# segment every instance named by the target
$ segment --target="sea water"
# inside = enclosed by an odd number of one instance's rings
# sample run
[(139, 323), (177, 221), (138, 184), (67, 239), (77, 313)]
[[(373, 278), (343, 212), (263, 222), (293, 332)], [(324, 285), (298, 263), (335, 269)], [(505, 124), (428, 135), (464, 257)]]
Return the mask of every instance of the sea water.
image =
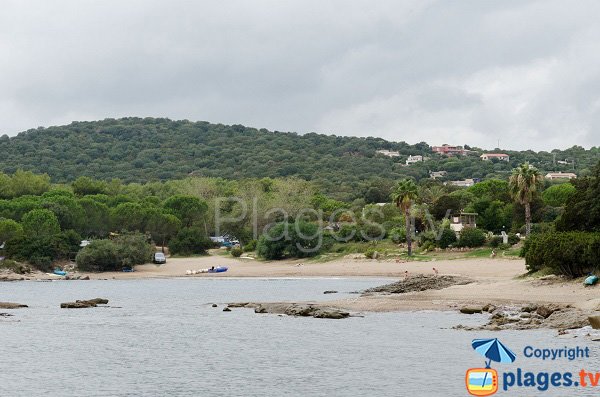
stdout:
[[(29, 304), (27, 309), (1, 310), (15, 315), (0, 319), (0, 396), (313, 396), (466, 396), (465, 375), (467, 369), (484, 366), (484, 359), (470, 347), (471, 339), (498, 337), (517, 354), (517, 363), (492, 365), (498, 372), (515, 370), (518, 364), (532, 371), (577, 371), (583, 368), (600, 372), (599, 348), (588, 339), (559, 339), (554, 330), (483, 332), (471, 332), (451, 329), (456, 325), (477, 325), (486, 321), (485, 315), (467, 316), (452, 312), (363, 313), (364, 317), (335, 320), (290, 317), (255, 313), (250, 309), (235, 309), (231, 312), (223, 312), (224, 303), (246, 301), (296, 301), (356, 298), (353, 292), (389, 282), (375, 279), (195, 279), (167, 279), (84, 281), (20, 282), (0, 284), (0, 300)], [(591, 359), (546, 361), (522, 358), (522, 350), (527, 345), (550, 348), (591, 346)], [(497, 395), (541, 396), (598, 395), (600, 388), (552, 389), (542, 392), (535, 389), (515, 388)], [(60, 302), (102, 297), (110, 300), (108, 307), (81, 309), (59, 309)], [(340, 294), (324, 295), (324, 290), (337, 290)]]

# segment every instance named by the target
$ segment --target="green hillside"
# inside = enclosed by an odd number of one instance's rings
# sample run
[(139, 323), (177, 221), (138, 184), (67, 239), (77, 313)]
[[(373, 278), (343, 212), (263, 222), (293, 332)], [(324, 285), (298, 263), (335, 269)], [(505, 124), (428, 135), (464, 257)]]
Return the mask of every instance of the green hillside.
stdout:
[[(428, 143), (412, 145), (402, 142), (390, 142), (380, 138), (366, 138), (331, 136), (313, 133), (302, 135), (251, 128), (240, 125), (229, 126), (204, 122), (176, 121), (160, 118), (123, 118), (89, 122), (75, 122), (69, 125), (34, 129), (23, 132), (14, 137), (2, 136), (0, 140), (0, 171), (8, 174), (20, 169), (49, 174), (54, 182), (69, 182), (82, 175), (100, 179), (120, 179), (127, 182), (143, 182), (155, 180), (179, 179), (189, 175), (219, 177), (231, 179), (296, 176), (313, 181), (325, 192), (346, 200), (370, 194), (370, 201), (377, 201), (380, 195), (387, 200), (387, 185), (407, 175), (419, 179), (427, 178), (430, 171), (448, 171), (447, 179), (504, 177), (518, 162), (529, 161), (543, 171), (574, 170), (579, 174), (587, 174), (600, 157), (600, 150), (596, 147), (589, 150), (579, 147), (549, 152), (505, 152), (511, 155), (511, 162), (482, 162), (478, 156), (482, 151), (475, 150), (474, 155), (449, 159), (432, 153)], [(403, 165), (408, 155), (425, 155), (431, 160), (409, 166)], [(391, 159), (375, 152), (380, 149), (397, 151), (402, 155)], [(568, 160), (569, 164), (561, 165), (554, 161)]]

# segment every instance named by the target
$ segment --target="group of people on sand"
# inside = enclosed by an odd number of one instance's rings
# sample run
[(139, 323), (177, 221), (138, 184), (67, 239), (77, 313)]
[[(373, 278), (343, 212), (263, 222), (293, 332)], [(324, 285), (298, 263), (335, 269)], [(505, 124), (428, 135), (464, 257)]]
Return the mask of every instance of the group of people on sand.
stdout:
[[(409, 279), (410, 277), (410, 273), (406, 270), (404, 275), (404, 279), (405, 281)], [(434, 277), (437, 277), (439, 273), (438, 268), (437, 270), (434, 266), (432, 269), (434, 274)]]

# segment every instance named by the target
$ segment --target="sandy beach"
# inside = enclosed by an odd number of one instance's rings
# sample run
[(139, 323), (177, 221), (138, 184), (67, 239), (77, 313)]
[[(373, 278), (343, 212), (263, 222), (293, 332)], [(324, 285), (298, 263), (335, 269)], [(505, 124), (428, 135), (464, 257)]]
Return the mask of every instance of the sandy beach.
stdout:
[[(390, 278), (390, 282), (404, 278), (406, 270), (412, 276), (420, 274), (433, 275), (433, 266), (437, 269), (440, 275), (455, 275), (471, 278), (475, 282), (465, 285), (457, 285), (439, 290), (430, 290), (389, 295), (376, 294), (369, 296), (356, 295), (356, 298), (333, 301), (332, 305), (349, 310), (360, 311), (439, 310), (455, 309), (466, 304), (482, 304), (505, 305), (529, 303), (545, 304), (555, 303), (593, 310), (600, 305), (600, 300), (597, 288), (586, 288), (579, 282), (560, 278), (538, 279), (523, 276), (526, 272), (524, 259), (463, 259), (397, 263), (393, 261), (383, 261), (359, 259), (342, 259), (321, 263), (294, 260), (267, 262), (218, 256), (188, 258), (169, 258), (166, 264), (159, 266), (149, 264), (136, 267), (136, 271), (132, 273), (111, 273), (89, 274), (92, 279), (120, 279), (182, 277), (216, 278), (249, 277), (274, 278), (281, 277), (357, 277)], [(230, 269), (224, 273), (186, 276), (186, 271), (207, 268), (213, 266), (226, 266)]]

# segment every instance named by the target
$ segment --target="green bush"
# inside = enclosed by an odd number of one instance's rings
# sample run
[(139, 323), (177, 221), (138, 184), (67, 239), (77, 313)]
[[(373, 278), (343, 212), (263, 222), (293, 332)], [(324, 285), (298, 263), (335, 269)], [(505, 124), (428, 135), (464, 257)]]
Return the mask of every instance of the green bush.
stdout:
[(112, 240), (95, 240), (81, 250), (76, 257), (76, 262), (79, 269), (85, 271), (99, 272), (106, 271), (120, 271), (124, 267), (132, 267), (136, 265), (147, 263), (151, 260), (153, 252), (155, 251), (153, 246), (147, 242), (147, 238), (143, 235), (139, 234), (123, 234)]
[(370, 248), (365, 251), (365, 257), (369, 259), (376, 259), (377, 255), (377, 251), (373, 248)]
[(514, 233), (509, 233), (508, 236), (508, 244), (512, 246), (513, 245), (518, 244), (521, 240), (521, 238), (517, 235)]
[(3, 259), (5, 260), (0, 260), (0, 268), (7, 269), (8, 269), (18, 274), (23, 274), (28, 273), (32, 270), (29, 267), (13, 260), (7, 259)]
[(101, 272), (102, 271), (116, 271), (121, 270), (122, 266), (118, 254), (116, 244), (111, 240), (94, 240), (80, 251), (76, 257), (76, 262), (79, 269), (83, 271)]
[(308, 257), (317, 255), (323, 247), (323, 236), (316, 224), (300, 221), (296, 223), (282, 222), (277, 224), (270, 228), (268, 232), (260, 237), (257, 246), (257, 254), (263, 258), (271, 260), (276, 259), (281, 259), (285, 257), (290, 257), (297, 258)]
[(186, 227), (181, 229), (180, 229), (176, 236), (169, 241), (169, 249), (171, 254), (182, 255), (205, 254), (213, 245), (212, 241), (207, 237), (205, 232), (200, 227)]
[(440, 248), (445, 249), (452, 245), (454, 245), (457, 241), (456, 233), (451, 229), (448, 227), (444, 227), (446, 228), (443, 228), (438, 240), (437, 241), (437, 246)]
[(460, 233), (460, 237), (457, 244), (460, 247), (467, 247), (472, 248), (484, 246), (486, 238), (485, 234), (482, 230), (475, 228), (464, 228)]
[(75, 232), (71, 230), (52, 236), (37, 235), (35, 236), (23, 235), (12, 239), (6, 242), (5, 251), (8, 257), (20, 261), (24, 261), (29, 263), (40, 270), (45, 271), (51, 270), (51, 265), (53, 261), (60, 259), (68, 259), (79, 250), (80, 236)]
[(388, 234), (390, 238), (394, 243), (398, 244), (402, 243), (406, 241), (406, 229), (402, 227), (398, 227), (391, 229)]
[(579, 277), (599, 269), (598, 259), (600, 256), (600, 233), (576, 232), (551, 232), (553, 233), (535, 234), (530, 235), (525, 241), (521, 254), (525, 258), (527, 269), (532, 272), (544, 269), (556, 274), (565, 275), (571, 277)]
[(243, 251), (241, 248), (237, 247), (232, 247), (234, 248), (231, 248), (230, 252), (233, 257), (240, 257), (242, 255)]
[(246, 252), (256, 251), (257, 242), (257, 240), (253, 239), (249, 241), (243, 246), (243, 251)]
[(502, 243), (503, 245), (503, 237), (499, 236), (494, 236), (488, 241), (487, 245), (492, 248), (498, 248)]

